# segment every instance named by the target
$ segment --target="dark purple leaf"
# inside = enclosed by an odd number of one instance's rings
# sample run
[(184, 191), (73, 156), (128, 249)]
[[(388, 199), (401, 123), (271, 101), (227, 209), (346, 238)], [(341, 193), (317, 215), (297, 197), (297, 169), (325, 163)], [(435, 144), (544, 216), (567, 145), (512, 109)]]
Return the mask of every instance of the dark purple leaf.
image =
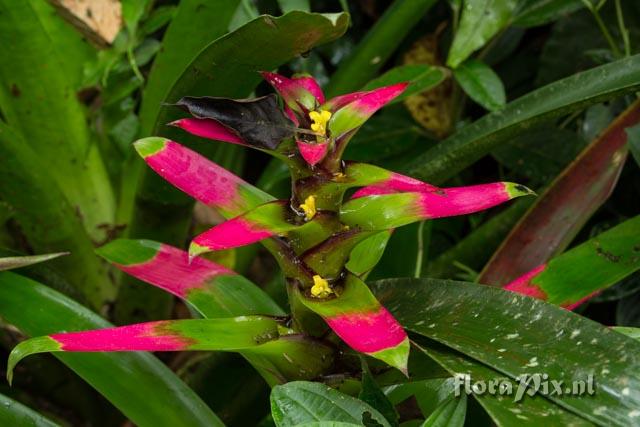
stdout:
[(198, 118), (209, 118), (219, 122), (234, 132), (248, 144), (259, 148), (274, 149), (285, 139), (293, 137), (294, 133), (293, 123), (286, 117), (278, 104), (276, 95), (271, 94), (260, 98), (236, 100), (226, 98), (210, 97), (182, 97), (176, 105)]

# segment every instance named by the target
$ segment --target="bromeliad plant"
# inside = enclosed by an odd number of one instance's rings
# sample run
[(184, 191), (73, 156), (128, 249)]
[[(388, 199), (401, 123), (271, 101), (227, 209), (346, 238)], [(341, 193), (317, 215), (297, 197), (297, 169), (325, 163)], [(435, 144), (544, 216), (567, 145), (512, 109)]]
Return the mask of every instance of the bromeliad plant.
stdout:
[[(171, 140), (152, 136), (135, 142), (135, 148), (153, 170), (182, 191), (219, 212), (227, 220), (195, 237), (186, 252), (168, 245), (144, 240), (116, 240), (98, 250), (99, 254), (125, 272), (187, 301), (204, 319), (153, 322), (93, 331), (62, 333), (30, 339), (18, 345), (10, 356), (8, 377), (20, 359), (34, 353), (58, 351), (161, 351), (206, 350), (238, 351), (254, 365), (271, 384), (296, 379), (313, 378), (329, 371), (337, 342), (317, 316), (321, 317), (333, 332), (354, 350), (381, 360), (407, 374), (409, 340), (403, 328), (378, 301), (364, 281), (375, 262), (366, 257), (349, 259), (355, 247), (371, 236), (414, 222), (477, 212), (533, 192), (521, 185), (503, 182), (453, 188), (440, 188), (372, 165), (342, 160), (346, 145), (366, 120), (407, 88), (404, 83), (348, 94), (326, 100), (317, 82), (310, 76), (287, 77), (264, 71), (263, 76), (281, 96), (282, 106), (275, 94), (253, 99), (232, 99), (208, 97), (184, 97), (176, 104), (191, 115), (170, 124), (200, 137), (247, 146), (270, 154), (288, 164), (292, 177), (291, 200), (277, 200), (195, 152)], [(251, 281), (201, 256), (207, 252), (235, 248), (261, 241), (284, 272), (291, 310), (290, 317)]]

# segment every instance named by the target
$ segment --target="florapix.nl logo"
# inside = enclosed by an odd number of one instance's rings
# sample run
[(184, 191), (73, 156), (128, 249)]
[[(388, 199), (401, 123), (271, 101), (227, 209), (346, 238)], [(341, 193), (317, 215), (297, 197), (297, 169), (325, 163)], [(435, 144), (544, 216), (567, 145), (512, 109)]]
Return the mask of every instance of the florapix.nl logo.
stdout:
[(514, 402), (519, 402), (526, 396), (532, 396), (539, 394), (550, 397), (568, 395), (573, 396), (594, 395), (596, 391), (596, 386), (593, 374), (581, 379), (575, 379), (569, 382), (562, 380), (551, 379), (547, 373), (534, 373), (532, 374), (524, 374), (513, 379), (509, 378), (499, 378), (487, 380), (474, 380), (469, 374), (455, 374), (453, 383), (455, 397), (459, 396), (463, 393), (468, 394), (481, 395), (485, 394), (503, 396), (513, 396)]

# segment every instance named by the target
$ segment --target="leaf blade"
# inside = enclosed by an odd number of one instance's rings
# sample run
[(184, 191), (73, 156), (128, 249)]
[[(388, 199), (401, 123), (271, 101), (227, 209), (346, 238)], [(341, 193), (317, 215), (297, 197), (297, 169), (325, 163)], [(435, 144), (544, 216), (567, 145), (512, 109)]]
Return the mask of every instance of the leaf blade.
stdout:
[(301, 290), (296, 288), (296, 296), (304, 306), (322, 317), (336, 334), (346, 343), (355, 350), (376, 358), (406, 373), (409, 353), (409, 342), (406, 333), (385, 307), (379, 303), (364, 282), (349, 273), (345, 279), (341, 289), (333, 292), (336, 298), (319, 298), (308, 295)]
[(394, 67), (380, 76), (368, 82), (361, 90), (368, 91), (382, 87), (404, 82), (409, 82), (409, 84), (402, 94), (390, 101), (389, 105), (399, 102), (414, 94), (429, 90), (441, 83), (447, 78), (448, 74), (445, 68), (421, 64), (412, 64)]
[(20, 425), (24, 426), (27, 425), (35, 427), (59, 427), (60, 425), (50, 420), (44, 416), (30, 408), (0, 393), (0, 422), (4, 425), (11, 425), (15, 426)]
[(459, 27), (454, 38), (447, 60), (447, 65), (453, 68), (457, 67), (472, 53), (484, 45), (501, 30), (506, 27), (517, 4), (516, 0), (465, 0), (460, 21)]
[(640, 102), (636, 102), (623, 113), (566, 168), (548, 187), (513, 229), (484, 268), (478, 280), (481, 284), (504, 285), (512, 280), (546, 262), (552, 257), (564, 250), (593, 213), (607, 200), (616, 184), (626, 158), (626, 138), (624, 129), (640, 122)]
[(39, 154), (42, 163), (70, 204), (76, 207), (83, 219), (84, 229), (95, 239), (102, 239), (106, 233), (98, 225), (114, 222), (115, 198), (98, 146), (92, 140), (84, 107), (75, 93), (79, 89), (84, 62), (94, 60), (96, 52), (74, 29), (60, 18), (50, 4), (32, 0), (16, 3), (7, 0), (0, 2), (0, 12), (3, 18), (0, 24), (0, 37), (12, 46), (0, 59), (0, 78), (7, 83), (0, 88), (0, 105), (4, 121), (23, 135), (27, 145)]
[(614, 284), (625, 277), (640, 269), (640, 238), (637, 231), (640, 226), (640, 216), (636, 216), (575, 247), (561, 255), (521, 276), (503, 287), (504, 289), (532, 296), (572, 309), (603, 289)]
[[(89, 354), (57, 354), (56, 356), (101, 393), (134, 422), (144, 425), (172, 426), (187, 422), (199, 426), (223, 425), (197, 396), (160, 361), (149, 353), (115, 353), (107, 354), (93, 353)], [(10, 272), (2, 272), (0, 276), (0, 313), (4, 319), (29, 335), (42, 335), (63, 330), (77, 330), (104, 327), (110, 327), (109, 323), (84, 307), (43, 285)], [(33, 307), (47, 307), (47, 310), (24, 310), (27, 304)], [(153, 410), (160, 404), (164, 409), (160, 412)], [(116, 378), (126, 378), (126, 381), (115, 381)], [(153, 395), (154, 400), (147, 398)]]
[(583, 72), (543, 87), (508, 104), (503, 110), (488, 115), (461, 130), (435, 147), (428, 150), (405, 166), (406, 173), (416, 178), (437, 184), (450, 178), (516, 134), (536, 124), (611, 98), (637, 90), (640, 86), (640, 54), (618, 61)]
[(292, 382), (287, 384), (274, 387), (271, 394), (271, 405), (273, 418), (278, 427), (291, 427), (306, 423), (331, 421), (351, 423), (362, 425), (366, 413), (383, 426), (391, 427), (385, 418), (376, 410), (358, 399), (345, 395), (322, 384), (306, 382)]
[[(529, 397), (516, 403), (512, 396), (490, 395), (471, 394), (487, 412), (498, 426), (507, 427), (519, 424), (523, 422), (522, 416), (526, 417), (528, 422), (541, 424), (581, 426), (593, 426), (592, 423), (556, 405), (552, 402), (540, 396)], [(422, 338), (415, 341), (418, 348), (436, 361), (453, 375), (469, 375), (470, 382), (481, 381), (494, 381), (498, 379), (506, 378), (501, 373), (462, 354), (427, 339)]]
[(67, 252), (60, 252), (58, 253), (44, 254), (40, 255), (26, 256), (0, 257), (0, 271), (4, 271), (12, 269), (19, 268), (43, 262), (57, 258), (63, 256), (70, 254)]
[(474, 59), (471, 59), (466, 61), (454, 70), (453, 74), (457, 81), (467, 94), (475, 101), (490, 111), (496, 111), (502, 109), (506, 104), (506, 96), (504, 87), (499, 77), (492, 69), (482, 62)]
[(190, 303), (204, 316), (210, 318), (260, 314), (264, 315), (283, 316), (284, 312), (264, 291), (245, 278), (222, 266), (202, 258), (197, 258), (190, 260), (187, 252), (168, 245), (146, 240), (118, 239), (98, 249), (97, 253), (123, 271), (145, 282), (169, 292)]
[(196, 350), (219, 351), (234, 351), (250, 349), (279, 336), (277, 323), (271, 318), (256, 316), (243, 316), (234, 318), (174, 320), (150, 322), (110, 328), (51, 334), (32, 338), (21, 342), (11, 352), (7, 365), (7, 379), (11, 385), (14, 367), (24, 358), (34, 354), (49, 352), (94, 352), (187, 351)]
[(466, 415), (467, 399), (465, 394), (456, 398), (451, 398), (440, 405), (436, 409), (423, 423), (421, 427), (463, 426)]
[[(569, 395), (547, 396), (553, 402), (597, 424), (624, 426), (633, 423), (634, 412), (640, 403), (640, 382), (638, 374), (640, 370), (640, 344), (594, 322), (555, 306), (490, 287), (470, 283), (427, 279), (396, 279), (379, 281), (371, 285), (383, 303), (387, 305), (407, 329), (446, 345), (512, 378), (523, 374), (544, 371), (551, 378), (569, 383), (579, 379), (586, 380), (589, 373), (598, 379), (597, 393), (587, 399)], [(619, 346), (625, 355), (622, 359), (610, 357), (610, 349)], [(621, 396), (622, 384), (629, 384), (629, 395)], [(499, 327), (486, 330), (488, 324), (494, 324)], [(539, 352), (540, 345), (544, 345), (545, 352)], [(416, 306), (416, 301), (422, 301), (421, 306)]]

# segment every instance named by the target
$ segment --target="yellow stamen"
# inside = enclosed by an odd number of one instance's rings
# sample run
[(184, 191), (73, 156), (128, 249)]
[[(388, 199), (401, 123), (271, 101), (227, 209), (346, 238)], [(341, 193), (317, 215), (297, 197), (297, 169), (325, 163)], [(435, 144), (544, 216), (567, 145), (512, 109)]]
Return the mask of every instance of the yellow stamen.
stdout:
[(314, 284), (311, 289), (311, 294), (315, 297), (320, 298), (324, 298), (328, 296), (334, 292), (329, 285), (328, 281), (324, 279), (319, 275), (313, 275)]
[(327, 135), (326, 134), (326, 125), (332, 115), (331, 111), (323, 110), (317, 111), (311, 111), (309, 114), (310, 119), (314, 122), (310, 126), (313, 131), (323, 136)]
[(313, 195), (306, 198), (304, 203), (299, 206), (299, 208), (303, 210), (305, 214), (305, 219), (308, 221), (312, 219), (316, 214), (315, 195), (314, 197)]

